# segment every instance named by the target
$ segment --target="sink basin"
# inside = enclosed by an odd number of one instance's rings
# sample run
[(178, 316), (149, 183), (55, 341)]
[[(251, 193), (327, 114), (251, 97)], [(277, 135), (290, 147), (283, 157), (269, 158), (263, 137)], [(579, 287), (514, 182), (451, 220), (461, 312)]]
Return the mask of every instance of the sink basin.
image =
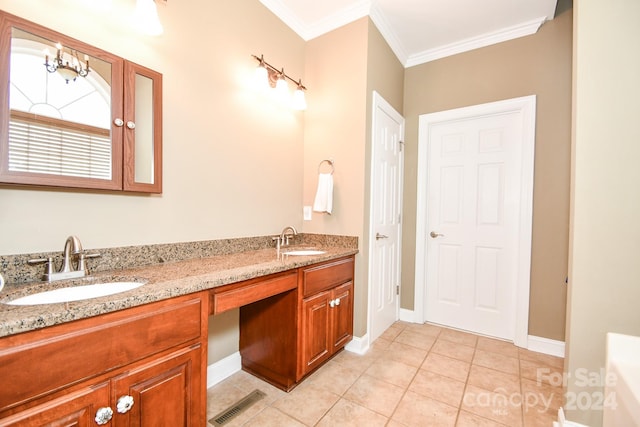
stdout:
[(291, 251), (283, 252), (283, 254), (287, 255), (302, 256), (317, 255), (325, 253), (327, 251), (317, 250), (295, 250)]
[(9, 305), (37, 305), (76, 301), (94, 298), (111, 295), (131, 290), (142, 286), (144, 282), (121, 281), (123, 282), (112, 282), (100, 283), (67, 287), (41, 292), (18, 298), (5, 303)]

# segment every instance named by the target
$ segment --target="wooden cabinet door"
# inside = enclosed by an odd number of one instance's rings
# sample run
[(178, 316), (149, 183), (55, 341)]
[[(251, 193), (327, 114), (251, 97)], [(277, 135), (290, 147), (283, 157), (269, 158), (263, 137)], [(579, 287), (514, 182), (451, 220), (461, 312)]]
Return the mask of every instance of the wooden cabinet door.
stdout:
[(332, 299), (334, 302), (334, 307), (330, 308), (332, 323), (331, 329), (332, 335), (332, 341), (333, 346), (331, 352), (333, 353), (347, 344), (352, 337), (353, 333), (353, 282), (350, 281), (335, 288), (332, 292)]
[(331, 355), (331, 340), (332, 336), (330, 328), (331, 326), (330, 309), (331, 292), (325, 291), (303, 300), (302, 305), (302, 342), (301, 351), (303, 364), (301, 365), (303, 375), (318, 366)]
[(130, 191), (156, 193), (162, 193), (162, 74), (129, 61), (124, 61), (124, 120), (127, 124), (122, 127), (124, 132), (123, 159), (123, 190)]
[[(114, 426), (147, 426), (198, 427), (205, 425), (205, 420), (201, 420), (199, 410), (201, 399), (200, 381), (201, 371), (201, 347), (198, 345), (180, 350), (137, 367), (113, 379)], [(133, 399), (133, 404), (129, 410), (124, 413), (118, 413), (117, 404), (125, 397), (130, 395)]]
[(0, 425), (7, 427), (39, 427), (43, 426), (58, 427), (83, 427), (96, 426), (95, 416), (98, 409), (109, 406), (109, 382), (104, 382), (99, 384), (86, 387), (57, 398), (47, 401), (4, 418), (0, 418)]

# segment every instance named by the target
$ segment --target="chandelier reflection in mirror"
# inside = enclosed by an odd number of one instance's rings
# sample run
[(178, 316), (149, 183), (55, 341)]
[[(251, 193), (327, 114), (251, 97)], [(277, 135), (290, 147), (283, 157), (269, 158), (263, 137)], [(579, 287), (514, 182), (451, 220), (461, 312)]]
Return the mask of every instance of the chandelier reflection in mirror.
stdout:
[(49, 55), (48, 51), (45, 51), (45, 67), (49, 73), (53, 73), (58, 72), (65, 80), (67, 84), (71, 81), (75, 81), (77, 77), (86, 77), (90, 72), (88, 55), (84, 55), (84, 66), (79, 58), (77, 51), (69, 49), (68, 53), (64, 52), (64, 48), (60, 43), (56, 44), (57, 53), (50, 63), (49, 59)]

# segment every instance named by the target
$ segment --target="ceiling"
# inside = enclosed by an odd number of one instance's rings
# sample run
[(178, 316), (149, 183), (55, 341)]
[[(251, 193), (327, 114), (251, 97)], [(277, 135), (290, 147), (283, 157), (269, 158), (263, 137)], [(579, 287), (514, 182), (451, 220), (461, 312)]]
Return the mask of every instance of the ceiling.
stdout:
[(408, 67), (477, 48), (535, 33), (545, 21), (553, 19), (558, 0), (320, 0), (259, 0), (306, 41), (363, 17), (369, 15), (403, 65)]

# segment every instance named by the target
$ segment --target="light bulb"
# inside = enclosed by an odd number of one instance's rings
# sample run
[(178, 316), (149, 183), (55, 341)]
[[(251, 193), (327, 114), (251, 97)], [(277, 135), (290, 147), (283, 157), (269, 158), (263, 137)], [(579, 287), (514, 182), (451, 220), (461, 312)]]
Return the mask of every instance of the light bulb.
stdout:
[(288, 87), (287, 83), (284, 76), (284, 71), (283, 69), (276, 83), (275, 90), (275, 95), (277, 100), (284, 105), (290, 102)]
[(303, 111), (307, 109), (307, 105), (305, 97), (304, 90), (299, 86), (298, 86), (293, 95), (293, 101), (292, 99), (293, 108), (296, 110)]
[(268, 71), (264, 65), (262, 63), (256, 67), (254, 77), (254, 83), (256, 88), (260, 90), (266, 90), (269, 85), (269, 80)]
[(155, 4), (154, 0), (137, 0), (133, 23), (138, 30), (149, 35), (159, 35), (163, 33), (163, 28), (158, 16), (156, 4)]

